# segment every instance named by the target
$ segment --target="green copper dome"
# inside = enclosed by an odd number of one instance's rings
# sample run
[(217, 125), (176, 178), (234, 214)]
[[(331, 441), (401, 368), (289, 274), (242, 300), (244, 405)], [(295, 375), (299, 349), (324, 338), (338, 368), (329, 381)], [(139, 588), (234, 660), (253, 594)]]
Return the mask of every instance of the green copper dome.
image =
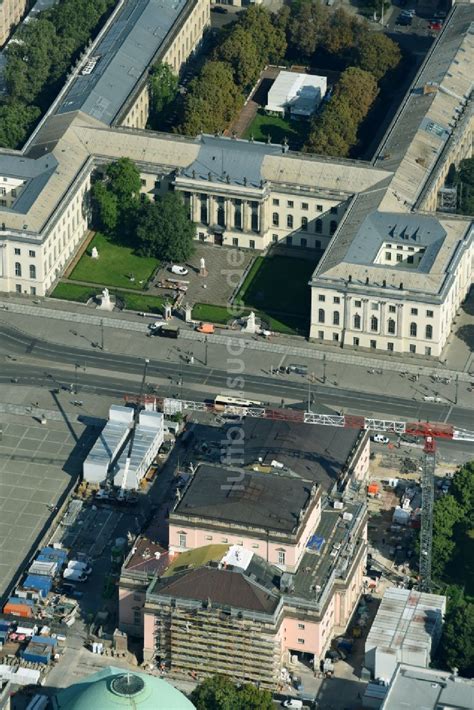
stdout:
[(59, 691), (56, 697), (56, 708), (63, 710), (118, 710), (126, 708), (133, 708), (137, 710), (191, 710), (195, 707), (183, 694), (166, 681), (160, 678), (140, 672), (131, 672), (115, 667), (108, 667), (103, 670), (90, 676), (66, 689)]

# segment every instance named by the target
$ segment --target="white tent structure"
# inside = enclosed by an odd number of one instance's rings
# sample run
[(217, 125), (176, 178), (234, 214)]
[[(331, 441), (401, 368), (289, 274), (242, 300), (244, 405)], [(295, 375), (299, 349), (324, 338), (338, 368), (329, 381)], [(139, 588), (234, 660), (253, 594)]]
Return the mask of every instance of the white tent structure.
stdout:
[(281, 71), (269, 91), (265, 110), (269, 113), (283, 115), (289, 112), (291, 116), (307, 118), (314, 114), (327, 91), (327, 81), (326, 77), (286, 71)]

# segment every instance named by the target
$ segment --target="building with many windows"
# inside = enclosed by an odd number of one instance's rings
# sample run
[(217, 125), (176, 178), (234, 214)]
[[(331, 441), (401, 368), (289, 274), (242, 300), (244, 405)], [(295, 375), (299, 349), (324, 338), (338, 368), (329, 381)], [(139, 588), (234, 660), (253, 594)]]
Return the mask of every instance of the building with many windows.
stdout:
[(145, 660), (170, 664), (172, 670), (205, 674), (224, 671), (239, 681), (259, 682), (268, 687), (275, 687), (294, 655), (303, 655), (317, 666), (335, 633), (345, 629), (363, 589), (363, 576), (366, 560), (366, 509), (364, 495), (359, 499), (356, 491), (364, 489), (369, 463), (369, 442), (367, 432), (280, 422), (254, 420), (242, 423), (246, 442), (244, 468), (200, 463), (169, 515), (168, 551), (153, 542), (150, 530), (136, 542), (123, 566), (119, 584), (119, 625), (128, 634), (143, 638)]
[[(196, 227), (196, 239), (208, 244), (232, 246), (266, 252), (274, 243), (325, 251), (309, 285), (312, 295), (310, 338), (339, 346), (438, 356), (446, 343), (455, 314), (472, 283), (473, 241), (471, 220), (437, 211), (438, 196), (450, 165), (472, 154), (472, 29), (474, 5), (456, 3), (380, 145), (373, 162), (327, 158), (289, 152), (286, 145), (271, 145), (217, 136), (182, 137), (144, 131), (148, 114), (147, 76), (150, 65), (162, 59), (177, 71), (198, 45), (209, 20), (209, 4), (203, 0), (183, 0), (164, 12), (159, 0), (129, 0), (117, 9), (22, 151), (2, 151), (0, 161), (0, 291), (34, 295), (48, 295), (78, 251), (88, 231), (90, 175), (100, 165), (125, 155), (135, 161), (141, 172), (143, 194), (153, 199), (171, 189), (182, 193)], [(157, 15), (162, 18), (156, 28), (151, 20)]]

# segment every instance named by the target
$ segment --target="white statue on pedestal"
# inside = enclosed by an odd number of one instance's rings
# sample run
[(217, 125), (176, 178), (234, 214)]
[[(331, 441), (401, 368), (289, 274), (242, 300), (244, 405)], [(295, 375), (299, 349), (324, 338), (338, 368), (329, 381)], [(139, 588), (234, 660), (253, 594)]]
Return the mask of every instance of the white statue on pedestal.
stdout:
[(246, 323), (244, 327), (245, 332), (251, 333), (254, 334), (256, 333), (256, 318), (255, 314), (252, 310), (246, 320)]
[(99, 253), (98, 250), (94, 245), (93, 249), (92, 247), (91, 258), (96, 259), (100, 258), (99, 257)]
[(114, 303), (112, 302), (108, 288), (105, 287), (102, 292), (97, 298), (100, 302), (97, 308), (103, 310), (112, 311), (114, 308)]
[(201, 257), (200, 262), (200, 276), (205, 277), (208, 275), (208, 272), (206, 268), (206, 263), (204, 257)]

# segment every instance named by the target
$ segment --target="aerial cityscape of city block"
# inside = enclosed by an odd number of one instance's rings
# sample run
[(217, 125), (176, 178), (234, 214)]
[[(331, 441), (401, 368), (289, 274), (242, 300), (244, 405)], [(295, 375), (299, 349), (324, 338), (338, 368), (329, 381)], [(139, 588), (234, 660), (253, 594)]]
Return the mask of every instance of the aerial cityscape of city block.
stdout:
[(0, 710), (271, 710), (280, 707), (302, 710), (474, 710), (474, 2), (448, 0), (2, 0), (0, 9)]

